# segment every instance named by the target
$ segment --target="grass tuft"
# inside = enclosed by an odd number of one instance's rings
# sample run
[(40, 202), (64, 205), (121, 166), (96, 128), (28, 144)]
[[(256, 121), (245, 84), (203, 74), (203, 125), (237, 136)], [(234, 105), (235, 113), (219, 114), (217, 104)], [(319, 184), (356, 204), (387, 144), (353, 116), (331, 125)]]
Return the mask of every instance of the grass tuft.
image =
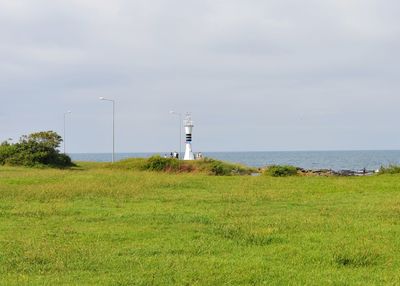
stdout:
[(354, 253), (340, 253), (340, 252), (334, 255), (334, 261), (336, 265), (346, 267), (367, 267), (377, 265), (380, 257), (375, 253), (372, 252), (368, 250), (363, 250), (365, 251), (361, 251)]

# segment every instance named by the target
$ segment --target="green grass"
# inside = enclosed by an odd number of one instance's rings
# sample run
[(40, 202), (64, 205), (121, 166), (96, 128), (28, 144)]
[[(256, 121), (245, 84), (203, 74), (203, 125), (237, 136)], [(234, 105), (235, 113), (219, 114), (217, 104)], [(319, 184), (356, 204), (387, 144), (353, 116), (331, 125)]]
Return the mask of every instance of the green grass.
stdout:
[(124, 169), (110, 169), (108, 164), (80, 163), (81, 167), (70, 170), (36, 169), (0, 167), (0, 285), (239, 285), (400, 285), (400, 175), (386, 175), (367, 177), (296, 177), (276, 178), (265, 176), (209, 176), (202, 174), (174, 174), (141, 172)]

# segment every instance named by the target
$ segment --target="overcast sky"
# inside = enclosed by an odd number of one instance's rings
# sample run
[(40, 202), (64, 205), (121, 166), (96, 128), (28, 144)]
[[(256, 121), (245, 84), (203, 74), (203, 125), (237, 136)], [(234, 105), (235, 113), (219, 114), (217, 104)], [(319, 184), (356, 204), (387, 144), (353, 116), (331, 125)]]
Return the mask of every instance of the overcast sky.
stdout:
[(193, 151), (303, 150), (400, 149), (400, 16), (400, 1), (396, 0), (202, 0), (58, 0), (0, 0), (0, 140), (40, 130), (54, 130), (62, 134), (63, 112), (72, 110), (67, 122), (68, 152), (109, 152), (111, 148), (111, 103), (98, 101), (99, 96), (116, 99), (116, 149), (120, 152), (170, 151), (178, 148), (179, 123), (177, 118), (170, 115), (168, 110), (191, 111), (195, 122)]

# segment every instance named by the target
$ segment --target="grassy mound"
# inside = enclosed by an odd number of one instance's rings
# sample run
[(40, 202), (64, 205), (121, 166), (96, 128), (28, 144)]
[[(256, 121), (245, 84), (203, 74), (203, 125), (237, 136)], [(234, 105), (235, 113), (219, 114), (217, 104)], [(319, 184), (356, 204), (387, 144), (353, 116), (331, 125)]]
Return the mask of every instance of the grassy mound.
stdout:
[(228, 163), (213, 159), (207, 158), (202, 160), (190, 161), (181, 161), (171, 158), (163, 158), (159, 156), (153, 156), (149, 158), (132, 158), (123, 160), (110, 165), (110, 168), (114, 169), (159, 172), (169, 172), (176, 173), (180, 172), (185, 173), (202, 173), (219, 176), (240, 175), (249, 175), (255, 171), (255, 169), (236, 164)]

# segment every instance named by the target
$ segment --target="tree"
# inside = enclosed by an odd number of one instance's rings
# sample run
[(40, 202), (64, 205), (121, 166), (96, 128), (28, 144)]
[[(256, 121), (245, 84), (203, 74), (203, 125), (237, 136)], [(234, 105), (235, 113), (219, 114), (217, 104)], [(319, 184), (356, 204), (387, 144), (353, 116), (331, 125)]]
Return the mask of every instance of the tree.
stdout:
[(35, 143), (54, 149), (58, 148), (63, 141), (62, 137), (55, 132), (53, 131), (43, 131), (41, 132), (33, 133), (29, 135), (25, 135), (21, 137), (20, 142), (24, 144)]
[(18, 143), (14, 144), (5, 144), (0, 146), (0, 164), (4, 165), (4, 164), (28, 166), (42, 166), (65, 167), (72, 166), (73, 164), (70, 157), (64, 154), (60, 154), (57, 148), (58, 148), (63, 140), (55, 131), (44, 131), (26, 135), (21, 137)]

